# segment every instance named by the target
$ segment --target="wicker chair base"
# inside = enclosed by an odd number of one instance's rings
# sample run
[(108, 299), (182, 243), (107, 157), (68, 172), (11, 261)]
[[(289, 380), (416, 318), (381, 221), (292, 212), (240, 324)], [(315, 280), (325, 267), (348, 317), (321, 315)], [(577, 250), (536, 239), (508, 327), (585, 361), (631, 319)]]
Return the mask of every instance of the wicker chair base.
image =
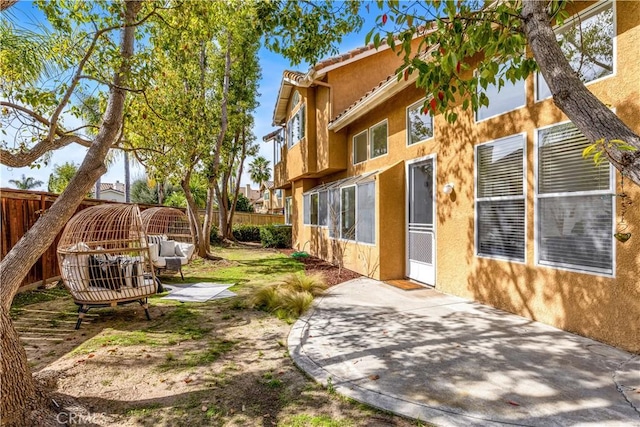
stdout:
[(144, 308), (147, 320), (152, 320), (149, 311), (149, 307), (147, 298), (140, 298), (140, 299), (120, 301), (116, 302), (106, 303), (99, 303), (75, 302), (76, 305), (78, 305), (78, 318), (76, 324), (75, 329), (78, 330), (86, 313), (92, 308), (113, 307), (119, 305), (124, 305), (132, 303), (137, 302)]

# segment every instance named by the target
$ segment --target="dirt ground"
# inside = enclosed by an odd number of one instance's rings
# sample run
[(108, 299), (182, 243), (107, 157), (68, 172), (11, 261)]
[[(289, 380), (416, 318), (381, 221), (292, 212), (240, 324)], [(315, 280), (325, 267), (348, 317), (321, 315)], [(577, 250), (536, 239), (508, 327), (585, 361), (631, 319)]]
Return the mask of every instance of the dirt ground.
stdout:
[[(225, 260), (217, 262), (198, 260), (184, 270), (186, 282), (213, 281), (237, 284), (231, 288), (239, 297), (199, 303), (182, 303), (155, 297), (150, 300), (151, 321), (147, 321), (140, 306), (136, 304), (114, 308), (92, 309), (79, 330), (75, 331), (76, 307), (66, 292), (59, 289), (39, 292), (49, 293), (51, 300), (29, 304), (28, 298), (11, 310), (14, 322), (22, 337), (33, 372), (54, 391), (53, 399), (62, 409), (58, 410), (61, 421), (77, 425), (114, 426), (415, 426), (416, 422), (371, 409), (342, 397), (312, 381), (296, 368), (287, 352), (286, 341), (291, 326), (270, 314), (247, 307), (249, 290), (272, 282), (295, 270), (322, 271), (331, 284), (358, 276), (344, 269), (338, 279), (336, 268), (315, 259), (306, 259), (303, 264), (282, 253), (258, 249), (232, 248), (221, 250)], [(174, 277), (162, 281), (182, 283)]]

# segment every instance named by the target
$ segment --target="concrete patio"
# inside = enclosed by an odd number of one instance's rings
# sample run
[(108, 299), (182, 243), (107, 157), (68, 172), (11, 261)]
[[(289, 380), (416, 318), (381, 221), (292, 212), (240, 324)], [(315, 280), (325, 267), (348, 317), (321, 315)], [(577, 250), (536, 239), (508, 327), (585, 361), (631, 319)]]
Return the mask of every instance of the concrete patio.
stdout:
[(314, 309), (296, 322), (289, 336), (289, 350), (296, 364), (317, 380), (344, 395), (378, 408), (441, 426), (480, 426), (497, 425), (536, 426), (640, 426), (640, 357), (604, 344), (480, 304), (429, 289), (404, 291), (368, 278), (360, 278), (335, 286), (314, 304)]

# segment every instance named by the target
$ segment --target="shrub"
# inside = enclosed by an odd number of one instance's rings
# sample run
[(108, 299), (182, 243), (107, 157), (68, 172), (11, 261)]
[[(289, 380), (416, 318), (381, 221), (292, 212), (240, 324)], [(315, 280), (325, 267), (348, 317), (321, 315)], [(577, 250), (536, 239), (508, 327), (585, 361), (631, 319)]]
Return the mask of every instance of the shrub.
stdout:
[(320, 273), (316, 273), (309, 275), (299, 272), (301, 273), (292, 274), (286, 277), (282, 285), (286, 288), (294, 291), (303, 292), (307, 292), (315, 296), (322, 294), (327, 287), (327, 285), (322, 274)]
[(310, 292), (289, 290), (290, 291), (284, 291), (282, 295), (283, 307), (291, 317), (296, 318), (303, 314), (312, 304), (314, 297)]
[(298, 273), (286, 277), (281, 283), (264, 286), (255, 289), (252, 294), (249, 300), (252, 307), (273, 313), (279, 318), (289, 322), (293, 321), (306, 311), (311, 305), (315, 296), (320, 295), (327, 287), (326, 283), (322, 275), (319, 274), (307, 276), (303, 273)]
[(256, 225), (248, 224), (234, 224), (232, 230), (234, 238), (239, 241), (244, 242), (256, 242), (261, 241), (261, 236), (260, 227)]
[(264, 248), (287, 248), (291, 247), (292, 237), (292, 230), (291, 226), (279, 225), (267, 225), (260, 228), (260, 240)]
[(219, 233), (218, 228), (216, 225), (212, 225), (210, 235), (210, 243), (215, 244), (217, 244), (221, 242), (221, 239)]
[(273, 311), (279, 308), (280, 302), (280, 291), (278, 285), (269, 285), (257, 289), (253, 295), (250, 300), (253, 307), (266, 310), (267, 311)]

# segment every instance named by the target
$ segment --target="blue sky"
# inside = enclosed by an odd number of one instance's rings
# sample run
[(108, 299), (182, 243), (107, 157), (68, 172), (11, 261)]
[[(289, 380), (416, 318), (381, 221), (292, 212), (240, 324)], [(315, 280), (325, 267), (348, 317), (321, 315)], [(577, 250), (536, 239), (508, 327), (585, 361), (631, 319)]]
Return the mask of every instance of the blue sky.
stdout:
[[(262, 76), (259, 86), (259, 101), (260, 105), (256, 111), (254, 133), (260, 146), (260, 154), (272, 161), (273, 153), (272, 144), (262, 143), (262, 137), (275, 129), (272, 125), (273, 111), (279, 88), (283, 71), (288, 69), (306, 72), (309, 67), (307, 63), (294, 66), (286, 59), (263, 48), (260, 51), (260, 63), (262, 70)], [(79, 165), (87, 150), (80, 146), (73, 144), (54, 153), (48, 167), (43, 167), (39, 169), (23, 168), (8, 168), (0, 165), (0, 186), (5, 187), (15, 187), (7, 182), (12, 179), (20, 179), (22, 174), (33, 177), (44, 182), (38, 189), (46, 191), (47, 183), (54, 164), (62, 164), (68, 161), (72, 161)], [(370, 12), (362, 11), (362, 15), (365, 20), (364, 26), (360, 32), (348, 35), (339, 46), (340, 52), (345, 52), (360, 46), (364, 45), (365, 35), (374, 26), (376, 16), (381, 13), (373, 6)], [(13, 7), (12, 13), (21, 20), (30, 21), (36, 16), (42, 16), (39, 11), (35, 10), (31, 2), (23, 1)], [(102, 178), (102, 182), (124, 181), (124, 163), (120, 155), (110, 166), (108, 171)], [(131, 172), (133, 179), (144, 174), (144, 169), (139, 166), (133, 166)], [(251, 183), (245, 171), (241, 184)]]

